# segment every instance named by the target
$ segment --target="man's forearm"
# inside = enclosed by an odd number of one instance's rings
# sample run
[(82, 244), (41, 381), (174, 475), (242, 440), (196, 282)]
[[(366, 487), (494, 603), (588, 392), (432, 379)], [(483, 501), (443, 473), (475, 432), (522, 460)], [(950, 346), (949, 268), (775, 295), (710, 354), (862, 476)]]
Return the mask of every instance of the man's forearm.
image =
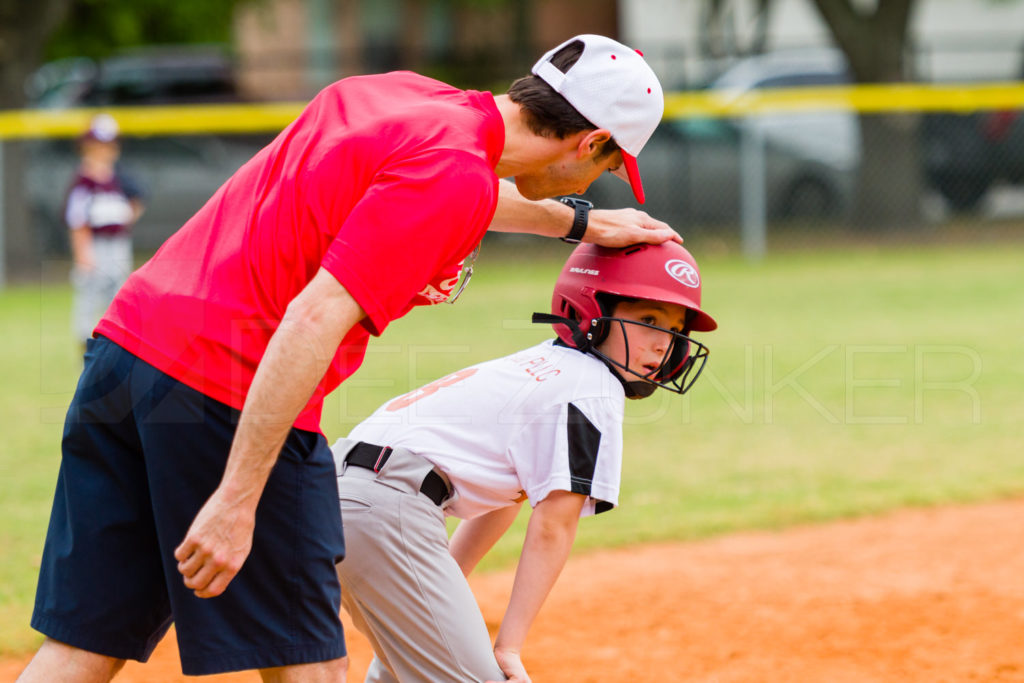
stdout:
[[(501, 180), (499, 184), (499, 197), (497, 207), (489, 229), (498, 232), (516, 232), (556, 238), (568, 236), (573, 224), (576, 211), (561, 202), (549, 199), (538, 201), (528, 200), (520, 194), (513, 182)], [(670, 240), (682, 243), (682, 238), (667, 224), (650, 216), (642, 211), (628, 208), (612, 210), (591, 210), (582, 241), (608, 247), (623, 247), (638, 243), (658, 244)]]
[[(234, 496), (254, 503), (258, 499), (294, 421), (309, 400), (328, 368), (345, 334), (364, 315), (346, 291), (340, 299), (324, 296), (317, 289), (340, 287), (326, 271), (322, 271), (310, 285), (289, 307), (278, 328), (272, 336), (251, 384), (232, 445), (222, 485)], [(330, 281), (316, 281), (325, 277)]]
[(555, 200), (545, 200), (535, 201), (527, 199), (520, 194), (513, 182), (502, 180), (499, 184), (499, 197), (496, 212), (488, 229), (498, 232), (517, 232), (557, 238), (568, 234), (573, 224), (574, 212), (571, 208)]
[(294, 421), (309, 399), (327, 368), (322, 353), (311, 347), (303, 333), (303, 327), (283, 320), (281, 325), (272, 337), (252, 383), (236, 432), (222, 483), (238, 501), (258, 499)]
[(221, 594), (241, 568), (251, 549), (257, 505), (280, 450), (296, 417), (307, 402), (326, 371), (347, 331), (363, 317), (363, 311), (332, 275), (322, 268), (290, 304), (278, 328), (271, 338), (251, 384), (230, 451), (224, 475), (218, 487), (200, 509), (186, 535), (173, 553), (185, 584), (199, 598), (211, 598)]

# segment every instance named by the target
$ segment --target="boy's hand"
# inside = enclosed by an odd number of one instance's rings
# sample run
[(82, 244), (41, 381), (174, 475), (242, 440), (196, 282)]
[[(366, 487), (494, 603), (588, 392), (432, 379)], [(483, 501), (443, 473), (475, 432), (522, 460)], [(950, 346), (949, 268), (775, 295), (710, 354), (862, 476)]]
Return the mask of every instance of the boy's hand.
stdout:
[[(507, 681), (511, 683), (531, 683), (531, 680), (522, 663), (520, 654), (518, 651), (505, 648), (495, 648), (494, 653), (498, 664), (507, 677)], [(502, 682), (490, 681), (487, 683), (504, 683)]]

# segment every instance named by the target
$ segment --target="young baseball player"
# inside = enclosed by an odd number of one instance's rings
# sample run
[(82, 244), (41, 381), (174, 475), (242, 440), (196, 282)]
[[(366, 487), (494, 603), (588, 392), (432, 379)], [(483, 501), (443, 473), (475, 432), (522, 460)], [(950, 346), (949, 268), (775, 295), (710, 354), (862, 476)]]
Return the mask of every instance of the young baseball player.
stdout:
[[(697, 265), (687, 250), (674, 242), (615, 250), (583, 244), (572, 253), (555, 284), (551, 314), (535, 314), (534, 321), (553, 324), (559, 337), (508, 356), (463, 369), (386, 403), (333, 447), (348, 556), (338, 566), (344, 604), (359, 629), (370, 639), (376, 655), (366, 682), (530, 681), (519, 656), (527, 632), (568, 557), (579, 518), (615, 508), (620, 484), (624, 398), (646, 398), (659, 386), (684, 394), (700, 374), (709, 352), (689, 333), (716, 329), (716, 322), (700, 308), (701, 282)], [(465, 578), (511, 523), (526, 499), (533, 507), (510, 599), (494, 647)], [(462, 518), (449, 544), (444, 517)]]
[(91, 120), (89, 128), (79, 138), (80, 163), (67, 194), (64, 210), (65, 221), (69, 230), (73, 264), (71, 279), (73, 288), (72, 323), (74, 334), (83, 346), (105, 310), (132, 271), (132, 248), (131, 229), (142, 213), (143, 203), (139, 189), (120, 173), (116, 165), (120, 156), (119, 129), (116, 119), (106, 114), (99, 114)]

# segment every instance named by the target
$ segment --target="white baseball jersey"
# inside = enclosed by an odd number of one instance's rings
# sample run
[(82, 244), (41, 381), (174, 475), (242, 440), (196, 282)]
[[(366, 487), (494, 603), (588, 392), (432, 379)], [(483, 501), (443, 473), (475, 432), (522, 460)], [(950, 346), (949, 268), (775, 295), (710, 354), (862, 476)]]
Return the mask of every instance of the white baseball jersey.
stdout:
[(526, 495), (534, 506), (553, 490), (564, 490), (588, 495), (581, 516), (591, 515), (617, 506), (621, 475), (624, 392), (621, 384), (604, 363), (594, 357), (549, 341), (511, 355), (466, 368), (388, 402), (353, 430), (348, 438), (384, 446), (406, 448), (430, 461), (449, 477), (455, 494), (445, 513), (465, 519), (516, 503)]

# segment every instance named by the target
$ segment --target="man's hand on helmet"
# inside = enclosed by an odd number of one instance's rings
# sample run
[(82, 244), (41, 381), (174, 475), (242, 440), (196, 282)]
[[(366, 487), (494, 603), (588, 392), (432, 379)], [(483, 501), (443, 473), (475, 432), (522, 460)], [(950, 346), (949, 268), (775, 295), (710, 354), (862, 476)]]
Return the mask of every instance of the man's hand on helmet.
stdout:
[(587, 229), (582, 241), (608, 247), (623, 247), (639, 243), (659, 244), (671, 240), (682, 245), (684, 239), (666, 223), (654, 218), (642, 211), (630, 208), (612, 210), (595, 210), (590, 211)]

